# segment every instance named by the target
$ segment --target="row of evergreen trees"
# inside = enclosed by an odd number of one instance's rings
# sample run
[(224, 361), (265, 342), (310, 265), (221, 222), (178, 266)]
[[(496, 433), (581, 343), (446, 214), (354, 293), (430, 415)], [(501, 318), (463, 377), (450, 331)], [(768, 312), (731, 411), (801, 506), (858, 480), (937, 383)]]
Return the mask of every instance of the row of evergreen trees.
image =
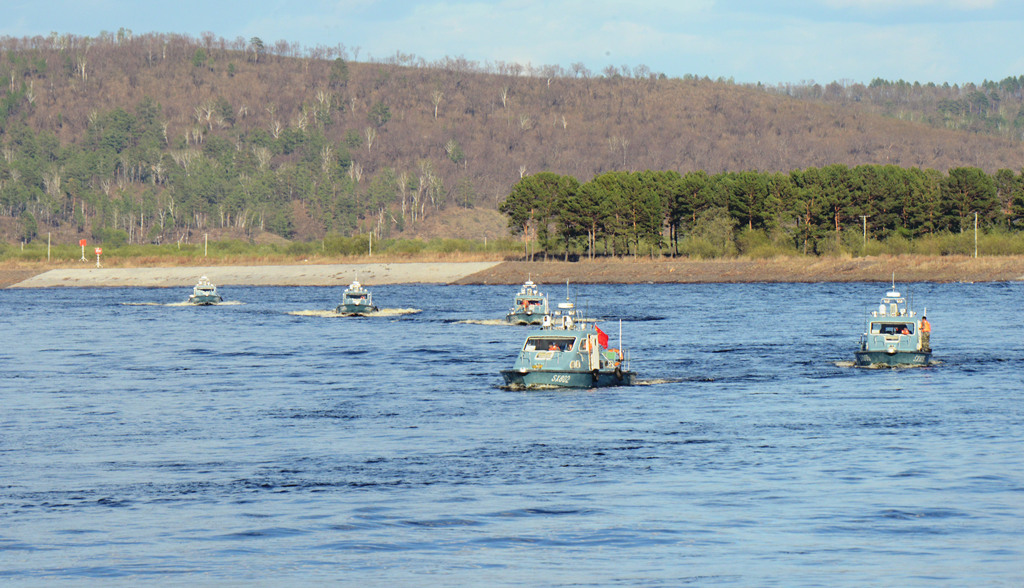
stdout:
[(733, 253), (744, 243), (769, 241), (784, 249), (810, 254), (857, 248), (867, 240), (903, 239), (973, 230), (976, 221), (981, 229), (1019, 231), (1024, 225), (1024, 174), (1002, 169), (992, 176), (975, 167), (954, 168), (945, 174), (935, 170), (882, 165), (844, 166), (839, 164), (784, 173), (732, 172), (710, 175), (701, 170), (680, 174), (674, 171), (606, 172), (582, 184), (575, 178), (547, 172), (521, 178), (499, 209), (508, 216), (511, 231), (537, 243), (547, 253), (596, 255), (602, 253), (614, 255), (660, 253), (712, 256)]

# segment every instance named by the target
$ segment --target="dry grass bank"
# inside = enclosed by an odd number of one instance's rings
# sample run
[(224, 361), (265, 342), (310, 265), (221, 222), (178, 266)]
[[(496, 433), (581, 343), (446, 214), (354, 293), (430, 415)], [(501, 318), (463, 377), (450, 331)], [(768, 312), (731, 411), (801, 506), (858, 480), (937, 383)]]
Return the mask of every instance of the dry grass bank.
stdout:
[[(539, 283), (660, 283), (799, 282), (818, 282), (889, 281), (895, 273), (897, 282), (971, 282), (1024, 280), (1024, 256), (994, 256), (988, 257), (903, 255), (856, 258), (813, 258), (791, 257), (772, 259), (676, 260), (640, 258), (585, 260), (577, 262), (547, 261), (505, 261), (489, 269), (458, 280), (459, 284), (516, 284), (530, 278)], [(162, 257), (103, 260), (106, 268), (192, 267), (199, 266), (237, 267), (260, 266), (293, 266), (297, 272), (312, 265), (421, 262), (454, 263), (496, 261), (493, 254), (453, 253), (404, 256), (359, 256), (305, 259), (291, 256), (202, 258), (189, 257), (175, 258)], [(95, 265), (78, 262), (46, 263), (8, 261), (0, 265), (0, 289), (52, 269), (86, 269)]]
[(575, 283), (713, 283), (746, 282), (819, 282), (890, 281), (894, 273), (897, 282), (967, 282), (1024, 280), (1024, 256), (980, 257), (955, 256), (939, 257), (907, 255), (854, 258), (803, 258), (700, 260), (652, 260), (644, 258), (569, 262), (506, 262), (464, 279), (458, 283), (518, 283), (530, 277), (537, 283), (556, 283), (568, 281)]

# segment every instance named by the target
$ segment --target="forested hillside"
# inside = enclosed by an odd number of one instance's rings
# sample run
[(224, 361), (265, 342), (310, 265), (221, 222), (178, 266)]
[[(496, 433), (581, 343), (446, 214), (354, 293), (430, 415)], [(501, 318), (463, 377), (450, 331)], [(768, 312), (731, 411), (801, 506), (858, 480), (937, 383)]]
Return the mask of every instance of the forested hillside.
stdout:
[(911, 82), (900, 80), (893, 81), (876, 78), (867, 85), (857, 83), (834, 81), (824, 85), (814, 83), (790, 84), (764, 88), (768, 91), (808, 101), (847, 107), (854, 106), (868, 113), (874, 113), (909, 121), (921, 122), (933, 127), (1006, 137), (1015, 140), (1024, 140), (1024, 75), (1007, 77), (997, 82), (986, 80), (978, 84), (971, 83), (959, 85)]
[[(266, 231), (292, 240), (373, 231), (377, 237), (424, 234), (429, 228), (458, 226), (433, 220), (473, 209), (493, 214), (522, 180), (545, 171), (584, 183), (609, 172), (669, 171), (679, 174), (785, 173), (829, 166), (889, 165), (943, 175), (952, 168), (976, 168), (989, 175), (1008, 169), (1017, 182), (1024, 157), (1020, 136), (942, 129), (872, 113), (856, 100), (813, 100), (720, 81), (668, 78), (641, 68), (592, 72), (579, 65), (532, 67), (511, 63), (481, 64), (458, 58), (429, 62), (399, 53), (382, 62), (358, 62), (358, 53), (343, 46), (308, 48), (254, 39), (224, 40), (211, 33), (198, 38), (169, 34), (134, 35), (125, 30), (91, 39), (67, 35), (0, 39), (0, 215), (5, 240), (31, 239), (51, 232), (71, 242), (82, 236), (134, 243), (196, 239), (208, 231), (251, 238)], [(1004, 227), (1007, 217), (1001, 213), (984, 221)], [(494, 237), (503, 236), (506, 228), (496, 223)]]

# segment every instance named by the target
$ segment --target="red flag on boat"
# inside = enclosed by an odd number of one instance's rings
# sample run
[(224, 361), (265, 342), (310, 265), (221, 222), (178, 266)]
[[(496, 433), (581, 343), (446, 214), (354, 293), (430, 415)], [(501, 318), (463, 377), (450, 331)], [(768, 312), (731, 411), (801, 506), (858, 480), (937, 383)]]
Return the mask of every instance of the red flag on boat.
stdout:
[(598, 335), (598, 342), (603, 348), (607, 349), (608, 345), (609, 339), (608, 335), (595, 325), (595, 329)]

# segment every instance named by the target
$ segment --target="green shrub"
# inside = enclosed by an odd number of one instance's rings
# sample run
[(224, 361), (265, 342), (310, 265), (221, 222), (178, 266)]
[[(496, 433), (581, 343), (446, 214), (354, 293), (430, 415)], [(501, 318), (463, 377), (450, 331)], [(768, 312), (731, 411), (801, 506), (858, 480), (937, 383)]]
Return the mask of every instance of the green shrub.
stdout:
[(353, 255), (364, 255), (368, 253), (369, 249), (369, 235), (358, 235), (351, 237), (347, 237), (334, 233), (326, 236), (323, 240), (322, 247), (325, 254), (346, 256)]
[(687, 237), (679, 241), (679, 252), (682, 256), (700, 259), (713, 259), (721, 256), (721, 248), (716, 246), (706, 239), (694, 237)]
[(104, 246), (113, 248), (125, 245), (128, 241), (128, 233), (120, 229), (114, 229), (103, 227), (98, 227), (93, 230), (92, 235), (93, 239), (97, 241)]
[(393, 253), (403, 255), (414, 255), (422, 252), (425, 248), (426, 244), (420, 240), (401, 240), (390, 243), (386, 250), (389, 253)]
[(436, 238), (429, 241), (426, 246), (427, 251), (443, 253), (468, 252), (472, 252), (476, 250), (476, 243), (465, 239), (438, 239)]
[(294, 241), (296, 242), (289, 243), (285, 248), (285, 253), (294, 256), (307, 256), (317, 252), (319, 243)]

